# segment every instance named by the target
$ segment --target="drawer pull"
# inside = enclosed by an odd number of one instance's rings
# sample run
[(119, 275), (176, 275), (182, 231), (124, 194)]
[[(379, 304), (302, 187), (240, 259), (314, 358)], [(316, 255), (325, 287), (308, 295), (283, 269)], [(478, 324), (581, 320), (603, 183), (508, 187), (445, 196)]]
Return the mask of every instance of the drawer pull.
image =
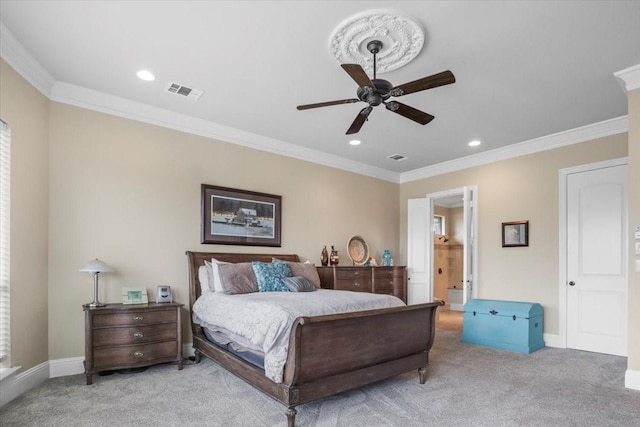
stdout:
[(495, 315), (499, 313), (495, 310), (492, 310), (488, 312), (493, 315)]
[(138, 321), (142, 321), (143, 320), (143, 316), (141, 315), (136, 315), (135, 317), (134, 315), (134, 320)]
[(144, 356), (143, 352), (139, 351), (137, 351), (133, 353), (134, 357), (138, 358), (142, 358)]
[(145, 335), (141, 332), (137, 331), (138, 332), (134, 332), (133, 336), (136, 338), (143, 338), (144, 336)]
[(360, 287), (360, 283), (356, 282), (354, 282), (354, 286), (356, 287)]

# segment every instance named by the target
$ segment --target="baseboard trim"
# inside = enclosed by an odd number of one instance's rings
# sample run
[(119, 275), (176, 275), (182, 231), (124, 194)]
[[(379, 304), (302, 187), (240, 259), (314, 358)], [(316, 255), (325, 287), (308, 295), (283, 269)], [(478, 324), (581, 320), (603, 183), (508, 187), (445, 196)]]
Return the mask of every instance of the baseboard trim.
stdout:
[(54, 360), (50, 361), (50, 378), (60, 377), (84, 373), (84, 356), (80, 356), (78, 357), (74, 357)]
[(0, 408), (24, 393), (41, 384), (49, 378), (49, 361), (40, 364), (22, 373), (4, 379), (0, 383)]
[(627, 369), (626, 373), (625, 374), (625, 387), (630, 389), (639, 390), (640, 390), (640, 371), (638, 371)]
[(566, 346), (561, 340), (559, 335), (555, 334), (543, 334), (543, 341), (544, 339), (545, 346), (549, 347), (558, 348), (566, 348)]

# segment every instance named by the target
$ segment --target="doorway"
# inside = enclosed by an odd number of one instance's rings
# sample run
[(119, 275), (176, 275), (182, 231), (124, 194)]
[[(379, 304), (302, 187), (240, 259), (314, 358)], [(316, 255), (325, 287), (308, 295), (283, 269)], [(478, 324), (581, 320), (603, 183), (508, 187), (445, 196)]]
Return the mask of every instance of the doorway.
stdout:
[(439, 299), (445, 301), (446, 305), (439, 313), (452, 312), (446, 315), (461, 324), (462, 305), (468, 300), (476, 296), (477, 246), (475, 242), (477, 226), (477, 187), (460, 188), (429, 194), (423, 199), (409, 199), (408, 204), (408, 258), (407, 262), (409, 283), (408, 290), (408, 304), (415, 304)]

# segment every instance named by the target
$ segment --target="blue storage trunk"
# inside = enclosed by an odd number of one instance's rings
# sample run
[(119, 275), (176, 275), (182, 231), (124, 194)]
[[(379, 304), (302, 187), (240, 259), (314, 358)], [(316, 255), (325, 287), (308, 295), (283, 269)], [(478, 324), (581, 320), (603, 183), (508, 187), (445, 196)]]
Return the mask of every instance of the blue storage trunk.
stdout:
[(536, 303), (490, 300), (480, 299), (474, 299), (468, 301), (464, 306), (462, 342), (486, 346), (523, 353), (530, 353), (544, 347), (543, 334), (543, 310), (541, 305)]

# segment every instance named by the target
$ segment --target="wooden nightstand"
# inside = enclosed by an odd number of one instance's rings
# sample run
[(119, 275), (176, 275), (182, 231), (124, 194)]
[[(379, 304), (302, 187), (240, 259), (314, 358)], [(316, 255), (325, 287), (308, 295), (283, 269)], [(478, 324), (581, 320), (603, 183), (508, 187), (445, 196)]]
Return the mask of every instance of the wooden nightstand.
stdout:
[(93, 374), (101, 371), (141, 367), (168, 362), (178, 362), (178, 370), (182, 370), (182, 349), (181, 308), (184, 304), (172, 303), (152, 303), (135, 305), (109, 304), (103, 307), (91, 308), (83, 306), (85, 314), (85, 372), (87, 385), (92, 384)]

